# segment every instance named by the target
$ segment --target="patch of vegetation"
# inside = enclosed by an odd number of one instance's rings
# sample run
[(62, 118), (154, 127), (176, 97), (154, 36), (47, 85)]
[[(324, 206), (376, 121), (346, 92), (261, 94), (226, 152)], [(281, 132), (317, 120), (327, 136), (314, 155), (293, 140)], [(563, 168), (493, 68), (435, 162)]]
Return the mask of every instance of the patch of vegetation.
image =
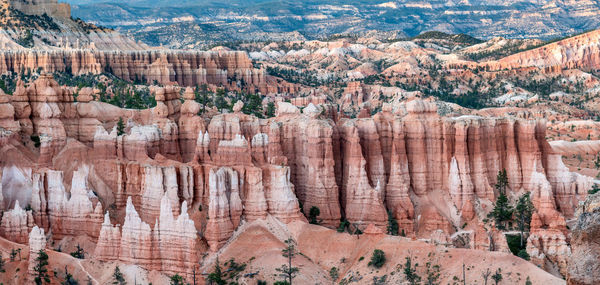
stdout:
[(267, 66), (267, 73), (272, 76), (279, 77), (290, 83), (300, 84), (312, 87), (317, 87), (323, 85), (328, 81), (320, 79), (316, 71), (305, 69), (300, 69), (284, 68)]
[(2, 74), (0, 77), (0, 88), (6, 94), (12, 95), (13, 94), (15, 89), (16, 89), (16, 79), (17, 79), (14, 73), (10, 73), (6, 74)]
[(321, 223), (317, 220), (317, 218), (320, 214), (320, 210), (318, 207), (314, 206), (312, 206), (309, 211), (309, 214), (308, 219), (310, 224), (314, 224), (317, 225)]
[(5, 29), (12, 30), (35, 30), (56, 31), (60, 31), (60, 26), (55, 22), (53, 18), (49, 16), (45, 13), (41, 15), (29, 15), (11, 7), (7, 7), (9, 8), (5, 10), (0, 10), (0, 27)]
[(178, 274), (176, 274), (170, 277), (170, 285), (184, 285), (185, 283), (183, 277)]
[(282, 251), (282, 256), (288, 258), (288, 263), (283, 265), (275, 270), (280, 272), (280, 277), (284, 278), (284, 281), (277, 281), (279, 282), (284, 282), (279, 284), (292, 284), (292, 281), (296, 276), (299, 271), (299, 267), (293, 267), (292, 264), (293, 257), (297, 254), (295, 242), (292, 238), (288, 238), (285, 242), (286, 246)]
[(471, 45), (483, 43), (484, 41), (465, 34), (448, 34), (443, 32), (435, 31), (428, 31), (414, 37), (411, 39), (438, 39), (447, 40), (462, 44)]
[(502, 269), (498, 268), (495, 273), (495, 274), (491, 276), (495, 283), (495, 285), (498, 285), (499, 283), (503, 278), (501, 271), (501, 270)]
[(46, 267), (49, 265), (48, 260), (48, 256), (46, 252), (42, 249), (37, 252), (37, 256), (35, 259), (35, 265), (33, 271), (35, 272), (34, 275), (34, 281), (36, 285), (40, 285), (51, 282), (50, 277), (48, 274), (48, 270)]
[(113, 281), (112, 284), (125, 285), (126, 283), (123, 275), (118, 266), (116, 266), (112, 276), (113, 277)]
[(392, 212), (389, 209), (388, 212), (388, 221), (387, 232), (389, 235), (398, 236), (399, 234), (399, 225), (397, 221), (394, 217)]
[(497, 178), (497, 182), (495, 187), (499, 193), (499, 196), (496, 201), (494, 209), (488, 214), (488, 218), (494, 218), (496, 228), (504, 231), (507, 227), (507, 222), (512, 219), (513, 212), (513, 208), (509, 203), (508, 198), (506, 195), (506, 189), (508, 185), (508, 181), (507, 174), (505, 169), (498, 172)]
[(592, 187), (592, 189), (588, 190), (588, 194), (591, 195), (595, 194), (599, 192), (600, 192), (600, 187), (596, 184), (595, 183)]
[(117, 135), (120, 136), (125, 134), (125, 125), (122, 117), (119, 117), (119, 120), (117, 122)]
[(78, 244), (75, 251), (70, 253), (70, 255), (76, 258), (80, 259), (84, 259), (85, 257), (85, 253), (83, 249), (84, 248), (81, 248), (79, 244)]
[(0, 272), (5, 272), (5, 267), (4, 269), (5, 264), (5, 260), (4, 262), (3, 257), (1, 253), (0, 254)]
[(86, 22), (79, 18), (80, 17), (76, 18), (71, 17), (71, 20), (75, 22), (81, 29), (88, 34), (91, 32), (101, 31), (102, 32), (107, 32), (114, 31), (113, 29), (106, 27)]
[(332, 267), (329, 271), (330, 278), (334, 281), (338, 279), (339, 275), (339, 272), (337, 268), (336, 267)]
[(376, 268), (380, 268), (385, 264), (386, 260), (385, 254), (382, 250), (376, 249), (375, 249), (373, 253), (370, 262), (367, 264)]
[(518, 235), (506, 235), (506, 238), (508, 246), (510, 250), (514, 255), (519, 256), (520, 251), (522, 250), (526, 250), (526, 241), (525, 241), (523, 246), (521, 245), (520, 236)]
[(30, 30), (26, 30), (20, 37), (16, 39), (16, 43), (17, 43), (23, 47), (27, 48), (31, 48), (34, 47), (33, 32)]
[(41, 146), (41, 142), (40, 137), (36, 135), (32, 135), (31, 137), (30, 135), (30, 139), (33, 141), (34, 145), (35, 148), (39, 148)]
[(421, 280), (421, 278), (417, 273), (418, 262), (417, 264), (416, 262), (413, 266), (412, 257), (405, 257), (406, 261), (404, 265), (404, 270), (403, 272), (407, 281), (410, 283), (408, 284), (415, 285), (420, 284)]

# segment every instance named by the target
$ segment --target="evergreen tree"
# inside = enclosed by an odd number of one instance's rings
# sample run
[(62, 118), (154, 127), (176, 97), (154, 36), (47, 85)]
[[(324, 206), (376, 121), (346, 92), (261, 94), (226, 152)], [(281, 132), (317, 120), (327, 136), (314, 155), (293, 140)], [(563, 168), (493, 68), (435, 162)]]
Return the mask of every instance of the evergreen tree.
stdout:
[(499, 192), (499, 196), (496, 202), (494, 209), (489, 213), (488, 217), (493, 218), (498, 229), (505, 230), (506, 228), (505, 223), (511, 219), (513, 214), (513, 210), (509, 203), (508, 198), (506, 195), (506, 189), (508, 185), (508, 181), (507, 174), (505, 169), (498, 172), (497, 178), (497, 182), (495, 186), (498, 192)]
[(253, 115), (259, 118), (263, 118), (264, 116), (263, 115), (262, 100), (259, 95), (255, 94), (251, 94), (247, 95), (243, 94), (245, 98), (245, 102), (243, 108), (242, 107), (242, 112), (249, 115)]
[(122, 117), (119, 117), (119, 119), (117, 123), (117, 135), (120, 136), (125, 134), (125, 125)]
[(170, 285), (183, 285), (184, 283), (183, 277), (177, 274), (176, 274), (170, 277)]
[(410, 257), (406, 257), (406, 261), (404, 267), (404, 274), (407, 281), (412, 285), (416, 285), (420, 283), (421, 281), (421, 277), (416, 273), (418, 265), (419, 264), (412, 265), (412, 258)]
[(76, 249), (76, 251), (70, 253), (70, 255), (76, 258), (80, 259), (84, 259), (85, 257), (85, 253), (83, 249), (84, 248), (81, 248), (79, 244), (77, 244)]
[(437, 265), (432, 265), (432, 263), (427, 261), (426, 265), (426, 269), (427, 279), (425, 283), (427, 285), (437, 285), (439, 284), (440, 272), (440, 266), (436, 264)]
[(312, 224), (319, 224), (319, 222), (317, 219), (317, 218), (320, 214), (320, 210), (318, 207), (314, 206), (312, 206), (309, 211), (309, 223)]
[(505, 194), (507, 186), (508, 186), (508, 181), (506, 169), (500, 170), (497, 176), (497, 184), (496, 182), (495, 187), (501, 194), (503, 193)]
[(46, 267), (49, 263), (48, 262), (48, 256), (46, 252), (42, 249), (38, 251), (38, 255), (35, 259), (35, 264), (34, 268), (35, 276), (34, 281), (36, 285), (41, 285), (45, 283), (50, 283), (50, 278), (48, 274), (48, 271)]
[(533, 204), (530, 198), (530, 193), (526, 193), (521, 195), (518, 200), (515, 209), (515, 213), (520, 232), (520, 245), (522, 249), (524, 246), (524, 231), (529, 229), (532, 215), (534, 208)]
[(17, 251), (15, 249), (11, 249), (10, 256), (10, 261), (12, 262), (14, 261), (16, 256), (17, 256)]
[(65, 281), (61, 282), (62, 285), (78, 285), (78, 281), (74, 279), (74, 277), (68, 271), (68, 269), (66, 265), (65, 268)]
[(369, 266), (373, 266), (376, 268), (380, 268), (384, 265), (386, 261), (385, 254), (382, 250), (376, 249), (375, 249), (373, 253), (370, 261), (368, 264)]
[(600, 187), (596, 184), (593, 185), (591, 190), (588, 190), (588, 194), (592, 195), (597, 193), (600, 192)]
[(220, 111), (221, 111), (224, 109), (229, 109), (230, 107), (225, 98), (226, 93), (224, 89), (220, 88), (222, 89), (217, 89), (216, 95), (215, 96), (215, 100), (214, 104), (216, 108)]
[(350, 223), (346, 220), (342, 219), (338, 228), (337, 227), (337, 232), (342, 233), (346, 231), (350, 232)]
[(266, 113), (266, 117), (269, 118), (274, 117), (276, 109), (275, 104), (274, 102), (269, 102), (267, 105)]
[(498, 268), (495, 273), (495, 274), (491, 276), (492, 278), (492, 280), (494, 280), (496, 285), (498, 285), (498, 284), (503, 278), (502, 273), (501, 275), (501, 270), (502, 269)]
[(290, 285), (292, 285), (292, 281), (293, 279), (299, 271), (299, 268), (295, 267), (292, 267), (292, 260), (296, 253), (295, 243), (293, 239), (290, 238), (285, 241), (286, 247), (282, 251), (282, 255), (288, 259), (288, 264), (285, 264), (275, 270), (282, 273), (279, 275), (287, 279), (286, 282)]
[(501, 193), (496, 202), (494, 209), (490, 212), (489, 217), (493, 218), (495, 222), (496, 228), (503, 230), (507, 229), (506, 222), (511, 220), (513, 212), (513, 210), (508, 200), (507, 196), (503, 193)]
[(121, 272), (119, 267), (117, 266), (116, 265), (113, 275), (113, 280), (115, 280), (111, 283), (114, 284), (122, 285), (126, 284), (123, 274)]
[(0, 254), (0, 272), (5, 272), (4, 265), (5, 267), (5, 262), (1, 253)]
[(203, 114), (206, 110), (206, 106), (210, 107), (212, 105), (208, 97), (209, 93), (207, 84), (202, 84), (200, 87), (196, 86), (195, 91), (195, 101), (202, 105), (202, 110), (201, 108), (200, 114)]
[(387, 232), (389, 235), (398, 236), (399, 234), (399, 225), (397, 221), (393, 216), (393, 214), (389, 209), (388, 212), (388, 221)]
[(218, 257), (217, 255), (217, 259), (216, 259), (214, 272), (210, 273), (207, 278), (210, 283), (208, 284), (225, 285), (228, 283), (222, 278), (224, 277), (220, 266)]

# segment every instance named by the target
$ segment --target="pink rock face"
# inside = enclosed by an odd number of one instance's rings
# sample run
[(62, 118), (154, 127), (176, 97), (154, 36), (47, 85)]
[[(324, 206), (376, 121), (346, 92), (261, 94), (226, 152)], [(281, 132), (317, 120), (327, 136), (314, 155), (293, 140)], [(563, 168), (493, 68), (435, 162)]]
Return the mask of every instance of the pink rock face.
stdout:
[(158, 218), (161, 210), (161, 202), (163, 196), (167, 196), (172, 205), (172, 209), (177, 213), (179, 212), (179, 198), (178, 193), (179, 189), (176, 169), (172, 166), (168, 167), (152, 166), (144, 166), (143, 177), (141, 188), (142, 193), (141, 200), (141, 207), (142, 219), (147, 222), (150, 223)]
[(13, 209), (9, 211), (5, 211), (2, 217), (2, 221), (0, 225), (0, 235), (5, 238), (11, 241), (18, 243), (24, 244), (28, 242), (29, 237), (29, 233), (34, 223), (32, 213), (31, 211), (26, 211), (20, 207), (18, 200), (17, 200)]
[[(311, 207), (315, 206), (319, 208), (321, 214), (319, 218), (324, 225), (337, 226), (341, 217), (339, 199), (339, 185), (336, 180), (336, 163), (334, 157), (336, 138), (335, 127), (332, 122), (304, 117), (296, 117), (290, 118), (288, 114), (277, 118), (281, 123), (281, 146), (284, 154), (290, 166), (290, 179), (295, 187), (296, 194), (305, 211), (309, 211)], [(269, 137), (270, 141), (274, 141), (273, 135)]]
[(185, 200), (181, 206), (181, 214), (174, 218), (170, 200), (165, 193), (161, 202), (161, 209), (160, 216), (157, 223), (154, 228), (153, 234), (154, 246), (158, 250), (155, 260), (159, 265), (158, 267), (160, 271), (165, 272), (170, 275), (181, 273), (185, 273), (187, 279), (191, 276), (199, 258), (197, 257), (196, 243), (198, 238), (196, 229), (187, 212), (187, 203)]
[(238, 174), (235, 170), (226, 167), (222, 167), (216, 170), (210, 169), (209, 184), (209, 188), (208, 221), (205, 234), (208, 243), (212, 251), (215, 251), (230, 238), (234, 230), (239, 224), (241, 218), (242, 208), (241, 200), (239, 196), (239, 182)]
[(94, 254), (95, 257), (100, 260), (117, 260), (120, 255), (121, 235), (121, 231), (119, 226), (114, 226), (111, 224), (110, 217), (108, 212), (106, 212), (99, 235)]
[(105, 72), (106, 68), (110, 69), (114, 75), (128, 81), (133, 81), (142, 79), (151, 84), (156, 81), (161, 84), (171, 84), (175, 82), (182, 86), (220, 85), (233, 89), (237, 88), (237, 80), (243, 80), (248, 86), (248, 90), (258, 89), (261, 93), (278, 92), (280, 87), (267, 85), (267, 71), (253, 68), (252, 62), (245, 52), (231, 51), (211, 51), (207, 52), (187, 51), (148, 50), (128, 51), (112, 51), (57, 50), (44, 52), (26, 51), (16, 51), (9, 53), (3, 53), (0, 57), (0, 73), (11, 71), (17, 73), (22, 69), (36, 70), (40, 68), (48, 72), (65, 71), (67, 67), (64, 62), (71, 63), (68, 67), (74, 75), (90, 74), (97, 74)]
[(567, 284), (573, 285), (596, 284), (600, 281), (600, 276), (589, 273), (594, 272), (598, 272), (600, 265), (597, 261), (600, 257), (600, 244), (597, 242), (600, 236), (600, 193), (588, 196), (585, 201), (581, 203), (577, 209), (577, 219), (574, 226), (571, 239), (572, 253), (568, 265)]
[(556, 42), (544, 47), (531, 50), (506, 57), (499, 61), (489, 63), (491, 68), (498, 69), (534, 66), (543, 68), (570, 69), (580, 68), (585, 70), (597, 68), (600, 64), (600, 58), (598, 57), (597, 46), (591, 43), (597, 42), (600, 37), (600, 31), (593, 31), (564, 40)]
[[(76, 103), (47, 76), (14, 96), (10, 104), (15, 108), (14, 121), (19, 121), (21, 134), (43, 130), (56, 134), (64, 131), (63, 141), (69, 139), (69, 147), (61, 147), (42, 135), (43, 168), (32, 175), (31, 218), (56, 240), (71, 236), (86, 235), (97, 240), (96, 257), (189, 276), (207, 243), (211, 252), (217, 252), (231, 237), (240, 224), (273, 216), (282, 222), (304, 221), (311, 208), (318, 207), (321, 213), (316, 219), (324, 226), (337, 227), (341, 219), (377, 234), (386, 231), (389, 214), (398, 221), (401, 232), (416, 238), (430, 238), (445, 243), (466, 223), (473, 232), (471, 247), (479, 249), (507, 250), (504, 235), (479, 225), (498, 194), (493, 189), (500, 169), (507, 169), (510, 197), (530, 191), (536, 210), (532, 231), (544, 229), (567, 236), (565, 218), (570, 216), (591, 181), (569, 172), (546, 141), (543, 124), (514, 118), (486, 118), (475, 116), (445, 118), (438, 116), (435, 102), (416, 100), (406, 103), (406, 114), (393, 114), (389, 106), (372, 118), (366, 113), (359, 119), (339, 119), (325, 108), (310, 103), (301, 111), (290, 103), (278, 103), (278, 117), (266, 120), (240, 113), (198, 116), (199, 107), (190, 88), (184, 92), (185, 102), (180, 106), (177, 88), (154, 88), (158, 107), (142, 111), (124, 111), (85, 100)], [(2, 235), (21, 241), (32, 223), (16, 209), (5, 213), (0, 229)], [(560, 245), (560, 239), (545, 240), (547, 234), (540, 230), (531, 247), (558, 264), (564, 263), (547, 243)], [(171, 57), (148, 60), (160, 66), (156, 78), (173, 80)], [(99, 118), (106, 112), (123, 115), (127, 126), (125, 135), (117, 135), (114, 118)], [(219, 80), (231, 75), (215, 71), (204, 75)], [(93, 157), (71, 154), (73, 146)], [(72, 171), (72, 187), (65, 187), (64, 177), (70, 177)], [(213, 67), (224, 64), (206, 59)], [(90, 164), (74, 171), (83, 161)], [(75, 144), (72, 139), (84, 142)]]
[(15, 115), (15, 110), (14, 105), (10, 104), (11, 100), (11, 96), (5, 95), (4, 91), (0, 90), (0, 127), (4, 129), (18, 134), (21, 130), (20, 122), (16, 120)]
[(550, 230), (540, 229), (531, 233), (527, 240), (527, 252), (530, 256), (531, 262), (548, 271), (552, 270), (546, 260), (550, 260), (553, 265), (557, 267), (563, 277), (567, 275), (567, 266), (571, 253), (571, 249), (566, 237), (561, 231), (555, 230)]
[(52, 231), (54, 239), (61, 240), (63, 237), (85, 235), (94, 238), (98, 237), (98, 231), (102, 222), (102, 206), (99, 202), (94, 206), (89, 197), (91, 191), (88, 187), (87, 178), (87, 173), (85, 169), (81, 169), (73, 172), (73, 178), (71, 186), (70, 198), (63, 184), (63, 172), (48, 170), (40, 175), (34, 175), (34, 182), (31, 205), (34, 212), (35, 223), (43, 226), (47, 225)]
[[(150, 226), (142, 221), (136, 210), (130, 198), (128, 198), (127, 203), (125, 220), (122, 228), (118, 260), (130, 264), (136, 264), (148, 269), (152, 269), (154, 264), (152, 242), (152, 232)], [(115, 235), (108, 234), (107, 236), (111, 237)], [(103, 241), (104, 245), (109, 241)], [(105, 226), (103, 225), (102, 229), (104, 230)]]
[(38, 256), (39, 250), (45, 250), (46, 246), (46, 237), (44, 233), (44, 229), (34, 226), (31, 231), (29, 235), (29, 249), (28, 272), (28, 283), (34, 283), (34, 279), (36, 275), (35, 268), (36, 264), (35, 260)]
[(306, 220), (300, 211), (298, 201), (294, 193), (294, 186), (290, 181), (290, 168), (286, 166), (272, 166), (269, 168), (263, 170), (263, 182), (266, 190), (265, 195), (268, 206), (268, 213), (286, 223), (299, 220), (302, 221), (306, 221)]
[(366, 167), (367, 165), (362, 152), (358, 130), (352, 121), (348, 120), (342, 120), (338, 125), (340, 129), (340, 135), (343, 161), (342, 194), (343, 207), (345, 211), (346, 218), (349, 222), (363, 226), (371, 223), (378, 227), (383, 228), (387, 226), (387, 215), (382, 196), (383, 190), (381, 180), (373, 181), (373, 186), (369, 180)]
[(40, 137), (41, 144), (40, 149), (40, 163), (47, 163), (51, 162), (52, 157), (57, 154), (66, 142), (67, 133), (65, 126), (61, 120), (62, 112), (60, 106), (64, 101), (72, 101), (72, 96), (58, 86), (58, 83), (49, 75), (42, 75), (26, 89), (26, 93), (29, 98), (32, 111), (33, 133)]
[(178, 122), (179, 132), (179, 140), (182, 157), (183, 162), (189, 162), (193, 160), (196, 151), (196, 147), (199, 135), (203, 135), (206, 129), (203, 119), (201, 117), (197, 116), (202, 108), (201, 104), (194, 101), (195, 97), (194, 91), (190, 86), (185, 90), (184, 97), (185, 101), (181, 107), (181, 115)]

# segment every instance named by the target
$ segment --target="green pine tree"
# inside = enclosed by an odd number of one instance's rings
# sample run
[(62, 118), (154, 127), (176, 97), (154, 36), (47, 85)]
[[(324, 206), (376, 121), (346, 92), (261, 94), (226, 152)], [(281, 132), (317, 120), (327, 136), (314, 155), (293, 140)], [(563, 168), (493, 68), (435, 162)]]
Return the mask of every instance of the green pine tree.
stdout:
[(388, 212), (388, 221), (387, 232), (389, 235), (398, 236), (399, 234), (399, 225), (397, 221), (394, 217), (392, 212), (389, 209)]
[(119, 119), (117, 123), (117, 135), (120, 136), (125, 134), (125, 125), (122, 117), (119, 117)]
[(176, 274), (170, 277), (170, 285), (183, 285), (185, 283), (182, 276)]
[(417, 270), (418, 264), (414, 264), (414, 268), (413, 266), (411, 257), (406, 257), (406, 261), (404, 267), (404, 273), (406, 280), (410, 283), (408, 284), (415, 285), (420, 284), (421, 281), (421, 277), (417, 274)]
[(112, 284), (119, 285), (125, 285), (126, 283), (123, 275), (118, 266), (116, 266), (113, 275), (113, 280)]
[(274, 117), (276, 109), (275, 104), (274, 102), (269, 102), (267, 105), (266, 113), (266, 117), (269, 118)]
[(312, 206), (309, 211), (309, 217), (308, 217), (310, 225), (311, 224), (319, 224), (319, 222), (317, 219), (317, 218), (320, 214), (320, 210), (318, 207), (314, 206)]
[(225, 285), (227, 284), (220, 266), (218, 256), (217, 257), (215, 264), (215, 268), (213, 272), (209, 274), (207, 279), (211, 282), (211, 284), (221, 285)]
[(46, 267), (49, 263), (48, 262), (48, 256), (46, 252), (42, 249), (38, 251), (38, 255), (35, 259), (35, 264), (34, 268), (35, 276), (34, 281), (36, 285), (41, 285), (45, 283), (50, 283), (50, 278), (48, 274), (48, 271)]
[(497, 182), (495, 186), (499, 193), (499, 197), (496, 201), (494, 209), (489, 213), (488, 217), (493, 218), (498, 229), (505, 230), (506, 228), (506, 222), (512, 220), (513, 210), (510, 204), (506, 195), (506, 190), (508, 183), (507, 173), (505, 169), (498, 172), (497, 178)]
[(520, 233), (520, 244), (522, 249), (524, 246), (524, 232), (529, 229), (531, 220), (532, 214), (535, 209), (532, 202), (530, 198), (530, 193), (526, 193), (521, 195), (518, 200), (515, 209), (515, 213)]
[(292, 281), (293, 279), (299, 271), (299, 268), (292, 266), (292, 262), (293, 258), (296, 254), (295, 241), (290, 238), (285, 241), (286, 247), (282, 251), (282, 255), (288, 259), (288, 264), (285, 264), (278, 268), (276, 268), (276, 271), (281, 272), (280, 276), (286, 278), (287, 284), (292, 285)]

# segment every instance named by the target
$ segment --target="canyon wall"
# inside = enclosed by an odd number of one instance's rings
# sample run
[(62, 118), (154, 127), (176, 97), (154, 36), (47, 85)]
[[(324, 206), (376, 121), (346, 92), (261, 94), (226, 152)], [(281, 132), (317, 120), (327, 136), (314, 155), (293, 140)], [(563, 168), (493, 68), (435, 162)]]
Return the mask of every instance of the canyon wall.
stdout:
[[(13, 192), (23, 188), (31, 191), (30, 199), (20, 203), (31, 206), (31, 215), (17, 206), (3, 216), (0, 234), (12, 240), (24, 242), (24, 233), (36, 225), (51, 233), (55, 241), (72, 236), (86, 236), (98, 242), (93, 255), (100, 260), (119, 261), (171, 273), (193, 274), (199, 257), (203, 252), (216, 252), (228, 242), (241, 224), (273, 216), (283, 223), (306, 220), (314, 206), (321, 212), (311, 221), (333, 228), (346, 220), (350, 231), (373, 229), (386, 232), (389, 218), (397, 220), (401, 234), (438, 243), (453, 243), (457, 235), (470, 237), (464, 246), (478, 249), (507, 250), (504, 235), (484, 222), (498, 194), (495, 188), (498, 172), (506, 168), (510, 200), (529, 191), (536, 209), (527, 248), (534, 262), (549, 260), (563, 275), (567, 272), (565, 257), (570, 253), (565, 219), (574, 217), (577, 204), (585, 198), (591, 179), (568, 171), (546, 140), (544, 122), (512, 118), (487, 118), (475, 116), (443, 117), (438, 115), (435, 102), (416, 100), (402, 103), (394, 107), (387, 105), (377, 115), (331, 120), (323, 106), (309, 105), (301, 111), (290, 103), (279, 102), (275, 119), (261, 119), (241, 113), (240, 103), (232, 113), (203, 118), (196, 116), (199, 107), (187, 89), (182, 105), (176, 87), (153, 88), (158, 106), (149, 110), (124, 110), (89, 100), (74, 102), (72, 95), (49, 76), (43, 76), (26, 88), (21, 82), (12, 99), (2, 104), (14, 107), (15, 113), (0, 120), (3, 131), (0, 145), (5, 153), (18, 153), (0, 158), (5, 175), (13, 175), (10, 167), (32, 168), (19, 187), (3, 183), (4, 205), (15, 205)], [(127, 122), (123, 134), (118, 134), (115, 125), (120, 116)], [(42, 138), (39, 146), (31, 145), (31, 134)]]
[(274, 92), (293, 91), (284, 85), (278, 90), (277, 84), (267, 86), (267, 75), (265, 70), (254, 68), (252, 62), (245, 52), (231, 51), (189, 51), (153, 50), (118, 51), (81, 49), (64, 49), (62, 50), (21, 50), (5, 51), (0, 53), (0, 74), (9, 71), (18, 73), (24, 70), (42, 70), (49, 73), (58, 72), (68, 72), (75, 75), (109, 73), (128, 81), (141, 81), (149, 83), (171, 84), (176, 83), (183, 86), (198, 86), (204, 84), (209, 84), (231, 88), (243, 87), (250, 91), (266, 94)]

